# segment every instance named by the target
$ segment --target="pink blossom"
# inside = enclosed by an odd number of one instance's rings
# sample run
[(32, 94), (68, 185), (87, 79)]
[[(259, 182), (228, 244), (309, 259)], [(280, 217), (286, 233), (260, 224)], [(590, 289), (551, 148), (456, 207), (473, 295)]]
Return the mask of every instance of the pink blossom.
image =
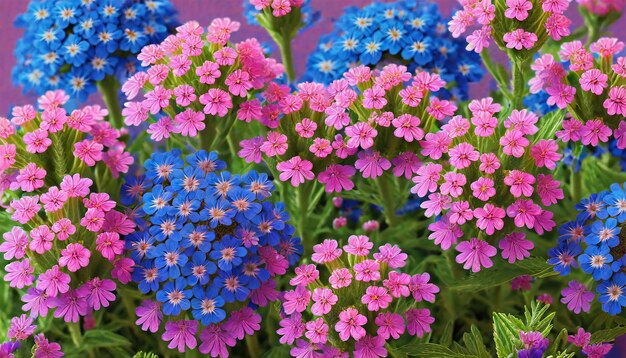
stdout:
[(553, 39), (557, 41), (562, 39), (564, 37), (568, 37), (571, 33), (569, 27), (571, 24), (571, 20), (566, 16), (562, 14), (552, 13), (548, 18), (545, 23), (545, 27), (549, 36)]
[(355, 163), (355, 168), (360, 170), (364, 178), (370, 178), (374, 179), (382, 175), (384, 171), (388, 170), (391, 166), (391, 162), (387, 159), (381, 156), (379, 152), (375, 151), (371, 151), (362, 151), (358, 153), (358, 158)]
[(90, 308), (97, 311), (102, 307), (108, 307), (110, 302), (115, 301), (115, 294), (112, 292), (115, 290), (116, 286), (115, 282), (107, 279), (103, 280), (97, 277), (95, 277), (83, 285), (87, 292), (86, 299), (88, 304)]
[(322, 243), (313, 246), (313, 250), (314, 252), (311, 257), (312, 261), (322, 264), (333, 261), (342, 255), (342, 249), (338, 248), (338, 244), (336, 240), (325, 239)]
[(335, 326), (335, 330), (339, 333), (339, 336), (342, 341), (347, 341), (351, 337), (357, 341), (366, 335), (366, 331), (362, 326), (367, 323), (367, 318), (363, 315), (359, 313), (356, 309), (352, 308), (347, 308), (339, 313), (339, 322), (337, 322)]
[(503, 239), (499, 241), (499, 247), (502, 251), (501, 255), (504, 259), (508, 259), (511, 264), (515, 262), (523, 259), (530, 256), (529, 250), (531, 250), (534, 248), (534, 244), (530, 241), (525, 239), (526, 235), (520, 232), (514, 232), (506, 235)]
[(461, 137), (470, 129), (470, 122), (465, 118), (459, 115), (453, 117), (449, 120), (447, 124), (443, 125), (441, 128), (450, 138), (454, 138)]
[(538, 122), (538, 116), (532, 112), (525, 109), (519, 110), (515, 109), (508, 118), (504, 121), (504, 127), (511, 130), (516, 130), (521, 132), (525, 135), (531, 135), (535, 134), (538, 130), (535, 124)]
[(349, 270), (345, 268), (340, 268), (342, 269), (337, 269), (332, 272), (329, 278), (329, 282), (332, 288), (337, 289), (349, 286), (352, 281), (352, 275)]
[(497, 252), (496, 248), (484, 241), (476, 238), (472, 238), (468, 241), (463, 241), (457, 245), (456, 250), (460, 252), (460, 254), (456, 256), (456, 262), (460, 264), (463, 263), (466, 270), (471, 268), (472, 272), (479, 272), (482, 267), (489, 268), (493, 266), (493, 261), (489, 258), (496, 255)]
[(396, 245), (392, 245), (388, 243), (379, 247), (379, 252), (373, 254), (373, 256), (377, 261), (386, 263), (390, 268), (394, 269), (404, 267), (406, 264), (407, 254), (403, 253), (400, 248)]
[(344, 251), (353, 255), (358, 256), (368, 256), (369, 252), (373, 247), (373, 243), (369, 239), (369, 237), (362, 235), (351, 235), (348, 239), (348, 244), (343, 247)]
[(238, 69), (233, 72), (229, 74), (225, 81), (225, 85), (228, 86), (229, 92), (235, 96), (246, 97), (247, 91), (253, 88), (250, 75), (249, 73), (241, 69)]
[(578, 314), (582, 311), (589, 312), (590, 308), (590, 302), (594, 299), (594, 295), (592, 292), (588, 291), (586, 286), (574, 280), (573, 280), (568, 283), (568, 287), (562, 290), (561, 294), (562, 294), (561, 302), (567, 305), (568, 310)]
[(355, 279), (359, 281), (367, 282), (380, 280), (380, 265), (377, 261), (368, 259), (353, 266), (355, 273)]
[(33, 218), (37, 214), (41, 207), (38, 203), (39, 199), (39, 196), (23, 196), (22, 198), (15, 200), (15, 199), (11, 201), (10, 206), (14, 211), (11, 218), (21, 224), (25, 224)]
[(56, 233), (58, 240), (63, 241), (67, 239), (76, 232), (76, 228), (69, 219), (65, 218), (60, 219), (52, 225), (52, 231)]
[[(525, 49), (529, 50), (533, 48), (538, 39), (536, 34), (531, 32), (527, 32), (522, 28), (506, 33), (503, 37), (507, 48), (512, 49), (520, 50)], [(521, 0), (519, 1), (525, 1)]]
[(58, 293), (66, 293), (69, 289), (69, 283), (71, 280), (70, 276), (60, 270), (59, 266), (55, 265), (54, 266), (38, 276), (36, 287), (39, 290), (45, 291), (46, 295), (53, 297), (57, 296)]
[(103, 150), (104, 146), (101, 144), (91, 140), (85, 140), (81, 141), (74, 144), (74, 155), (80, 159), (89, 166), (95, 166), (96, 162), (102, 160)]
[(349, 148), (355, 148), (360, 147), (364, 149), (368, 149), (374, 145), (374, 139), (378, 132), (374, 129), (366, 122), (359, 122), (354, 125), (345, 128), (345, 133), (349, 138), (347, 144)]
[(375, 323), (378, 328), (377, 332), (380, 338), (386, 340), (392, 337), (397, 340), (405, 331), (405, 325), (404, 318), (400, 315), (395, 313), (387, 312), (382, 312), (377, 315), (375, 319)]
[(530, 174), (517, 170), (512, 170), (504, 179), (504, 183), (508, 186), (510, 186), (510, 191), (513, 196), (517, 198), (522, 196), (530, 197), (534, 190), (533, 185), (536, 180), (534, 176)]
[(212, 115), (216, 115), (220, 117), (224, 117), (233, 106), (232, 99), (228, 93), (220, 89), (214, 88), (210, 88), (207, 93), (201, 95), (199, 98), (200, 103), (205, 105), (203, 111), (206, 114)]
[(473, 213), (475, 218), (477, 219), (476, 224), (480, 230), (484, 230), (488, 235), (492, 235), (496, 231), (501, 230), (504, 226), (504, 221), (501, 219), (505, 217), (505, 211), (501, 208), (497, 207), (492, 204), (487, 204), (482, 208), (478, 208), (474, 209)]
[(405, 273), (400, 273), (396, 271), (390, 271), (388, 275), (388, 279), (383, 280), (383, 286), (387, 288), (392, 296), (397, 298), (402, 297), (408, 297), (410, 294), (409, 285), (411, 280), (411, 276)]
[(576, 91), (576, 87), (569, 86), (562, 83), (557, 83), (553, 85), (546, 88), (546, 91), (550, 96), (547, 101), (547, 104), (551, 106), (554, 105), (561, 109), (565, 109), (569, 104), (573, 102)]
[(533, 7), (532, 2), (527, 0), (506, 0), (507, 9), (504, 13), (505, 17), (512, 19), (516, 19), (519, 21), (524, 21), (528, 17), (528, 13)]
[(70, 243), (66, 248), (61, 251), (61, 256), (59, 259), (59, 265), (63, 267), (67, 266), (70, 272), (75, 272), (82, 267), (86, 267), (89, 263), (89, 259), (91, 255), (89, 250), (79, 243)]
[(560, 187), (560, 182), (553, 179), (552, 175), (539, 174), (537, 178), (537, 192), (541, 199), (542, 204), (546, 206), (550, 205), (555, 204), (560, 200), (564, 198), (563, 190)]
[(581, 139), (581, 131), (583, 127), (583, 123), (575, 119), (570, 119), (568, 120), (564, 120), (562, 124), (563, 130), (557, 131), (555, 136), (564, 142), (572, 141), (575, 142)]
[(291, 314), (295, 312), (299, 313), (305, 311), (311, 299), (311, 292), (303, 286), (296, 286), (295, 290), (291, 290), (284, 293), (284, 299), (283, 308), (287, 314)]
[(309, 151), (319, 158), (324, 158), (331, 154), (333, 149), (330, 141), (326, 139), (322, 138), (315, 138), (312, 145), (309, 147)]
[(289, 284), (293, 286), (306, 286), (315, 281), (319, 276), (319, 272), (314, 264), (309, 264), (307, 265), (302, 265), (295, 268), (295, 274), (296, 276), (289, 281)]
[(394, 131), (394, 136), (401, 138), (408, 142), (412, 142), (415, 140), (421, 140), (424, 136), (424, 131), (419, 127), (420, 119), (416, 117), (409, 114), (404, 114), (392, 120), (392, 125), (396, 128)]
[(27, 234), (23, 229), (18, 226), (13, 226), (10, 231), (3, 233), (4, 241), (0, 245), (0, 252), (4, 252), (4, 259), (7, 260), (16, 259), (20, 259), (25, 256), (27, 247), (29, 242)]
[(474, 149), (474, 147), (468, 143), (463, 142), (450, 149), (449, 153), (450, 159), (450, 163), (457, 169), (463, 169), (469, 167), (471, 163), (478, 160), (480, 153)]
[(196, 332), (197, 332), (198, 322), (194, 320), (181, 320), (179, 321), (170, 321), (165, 323), (165, 331), (161, 337), (164, 341), (169, 342), (168, 348), (172, 349), (176, 348), (181, 353), (185, 352), (186, 348), (193, 350), (196, 347), (197, 343), (195, 336)]
[(219, 65), (213, 62), (207, 60), (200, 66), (196, 68), (196, 74), (199, 78), (200, 83), (210, 85), (215, 83), (215, 80), (221, 76), (221, 73), (219, 69)]
[(13, 317), (10, 321), (7, 337), (14, 340), (21, 341), (25, 340), (33, 334), (36, 328), (36, 325), (33, 325), (33, 318), (29, 317), (24, 314), (17, 317)]
[(327, 288), (319, 287), (314, 289), (312, 299), (314, 303), (311, 307), (311, 311), (314, 315), (319, 316), (325, 315), (330, 312), (332, 308), (338, 301), (338, 296), (334, 294), (332, 290)]
[(522, 157), (524, 153), (524, 148), (529, 145), (530, 142), (526, 139), (521, 131), (517, 130), (508, 130), (503, 137), (501, 137), (499, 142), (503, 147), (503, 152), (508, 155), (518, 158)]
[(277, 332), (281, 337), (278, 341), (283, 344), (287, 344), (291, 345), (295, 340), (299, 338), (304, 334), (305, 330), (305, 326), (302, 320), (301, 314), (297, 312), (293, 314), (282, 319), (279, 323), (280, 327)]
[(449, 214), (449, 219), (452, 224), (456, 224), (461, 225), (465, 224), (465, 222), (472, 220), (474, 216), (470, 206), (469, 202), (465, 201), (460, 201), (458, 202), (453, 202), (450, 209)]
[(161, 305), (159, 302), (148, 300), (144, 300), (141, 305), (136, 308), (136, 314), (138, 318), (135, 323), (140, 326), (143, 331), (149, 331), (152, 333), (156, 333), (158, 330), (163, 317), (161, 310)]
[(531, 149), (531, 155), (533, 158), (537, 167), (545, 167), (552, 170), (556, 169), (556, 162), (562, 158), (562, 154), (558, 153), (558, 146), (555, 140), (548, 140), (542, 139), (535, 145)]
[(313, 165), (310, 161), (306, 160), (302, 160), (299, 156), (295, 156), (287, 161), (278, 163), (277, 169), (281, 172), (279, 176), (280, 180), (283, 181), (291, 180), (291, 185), (296, 187), (305, 182), (305, 180), (311, 180), (315, 177), (312, 171)]
[(295, 129), (298, 134), (299, 135), (303, 138), (309, 138), (313, 137), (314, 133), (317, 128), (317, 123), (314, 122), (307, 118), (304, 118), (303, 120), (295, 125)]
[(424, 214), (426, 217), (430, 217), (438, 215), (444, 210), (449, 209), (451, 205), (451, 198), (446, 195), (442, 195), (439, 193), (434, 193), (429, 195), (428, 200), (424, 201), (420, 204), (420, 207), (426, 209)]
[(597, 146), (599, 142), (607, 142), (609, 138), (612, 133), (611, 129), (602, 122), (602, 120), (597, 119), (588, 121), (584, 124), (580, 130), (581, 140), (584, 145), (588, 145)]
[(52, 140), (48, 136), (48, 132), (42, 129), (37, 129), (32, 132), (27, 133), (23, 135), (23, 140), (26, 145), (26, 150), (30, 153), (36, 154), (37, 153), (42, 153), (46, 151), (48, 147), (52, 144)]
[(429, 240), (434, 240), (434, 244), (440, 245), (443, 250), (450, 249), (451, 245), (455, 244), (459, 238), (463, 236), (463, 232), (458, 225), (450, 222), (448, 215), (444, 215), (441, 219), (433, 223), (429, 224), (428, 229), (433, 232), (428, 237)]
[(436, 191), (438, 186), (438, 182), (440, 178), (440, 174), (442, 170), (442, 165), (438, 164), (431, 163), (427, 163), (418, 169), (417, 175), (411, 180), (416, 184), (411, 188), (410, 192), (416, 194), (420, 197), (426, 196), (428, 192), (432, 192)]
[(96, 248), (102, 255), (105, 258), (112, 261), (116, 255), (120, 255), (123, 253), (124, 245), (124, 241), (120, 239), (119, 234), (115, 233), (108, 232), (104, 232), (97, 235), (96, 242)]
[(419, 337), (420, 338), (424, 336), (424, 333), (430, 333), (431, 331), (430, 325), (436, 320), (430, 315), (430, 309), (409, 309), (406, 313), (407, 331), (410, 335)]
[(500, 163), (497, 157), (494, 153), (483, 153), (479, 158), (481, 163), (479, 167), (479, 170), (487, 174), (493, 174), (496, 170), (500, 168)]
[(607, 111), (608, 115), (614, 115), (618, 114), (622, 116), (626, 116), (626, 87), (622, 86), (617, 87), (611, 87), (609, 93), (608, 98), (603, 102), (603, 106)]
[(424, 140), (419, 142), (422, 148), (420, 153), (425, 156), (427, 156), (434, 160), (440, 159), (443, 153), (447, 153), (452, 139), (446, 132), (439, 132), (435, 133), (427, 133)]
[(393, 299), (389, 294), (386, 288), (382, 287), (374, 286), (370, 286), (366, 288), (366, 292), (361, 299), (361, 303), (367, 305), (369, 311), (378, 311), (387, 308)]
[(509, 217), (514, 219), (514, 224), (520, 228), (525, 226), (530, 229), (534, 227), (535, 221), (535, 217), (541, 214), (542, 210), (538, 205), (534, 204), (532, 200), (525, 200), (519, 199), (512, 204), (506, 210)]
[(488, 201), (492, 197), (496, 195), (496, 190), (494, 187), (494, 183), (492, 179), (484, 177), (480, 177), (479, 179), (474, 182), (470, 184), (470, 189), (472, 189), (472, 195), (482, 201)]
[(318, 344), (322, 344), (326, 343), (329, 326), (325, 323), (323, 318), (318, 318), (313, 321), (307, 322), (305, 326), (306, 328), (305, 336), (309, 339), (311, 343)]
[(30, 233), (31, 240), (29, 246), (31, 250), (39, 254), (43, 254), (48, 251), (52, 248), (52, 242), (54, 238), (54, 234), (47, 225), (41, 225), (31, 230)]
[(264, 137), (260, 136), (245, 140), (240, 141), (241, 150), (237, 153), (240, 158), (244, 158), (247, 163), (261, 163), (262, 154), (261, 147), (264, 141)]
[(387, 104), (387, 100), (385, 97), (385, 90), (381, 87), (375, 84), (372, 88), (366, 89), (363, 93), (363, 99), (362, 103), (364, 108), (369, 109), (381, 109)]
[(234, 347), (237, 341), (230, 331), (223, 329), (221, 325), (215, 324), (211, 324), (203, 330), (200, 334), (201, 343), (198, 349), (201, 353), (210, 355), (212, 357), (224, 357), (228, 356), (228, 347)]
[(417, 173), (418, 169), (421, 165), (421, 163), (419, 159), (415, 153), (409, 151), (401, 153), (396, 157), (392, 160), (393, 167), (393, 175), (399, 177), (403, 176), (407, 179), (410, 179), (414, 173)]
[(336, 192), (340, 192), (343, 190), (353, 190), (354, 184), (350, 178), (355, 174), (356, 170), (353, 166), (348, 165), (330, 164), (326, 170), (318, 174), (318, 181), (323, 184), (325, 184), (325, 191), (329, 193)]
[(269, 132), (267, 135), (267, 140), (262, 144), (260, 149), (268, 156), (283, 155), (288, 148), (287, 140), (287, 136), (278, 132)]
[(432, 283), (429, 283), (430, 277), (430, 273), (425, 273), (421, 274), (416, 274), (412, 276), (409, 286), (408, 286), (411, 293), (416, 302), (420, 302), (423, 300), (431, 303), (435, 301), (435, 294), (440, 291), (439, 287)]
[(568, 343), (573, 344), (578, 347), (581, 348), (586, 347), (590, 342), (591, 337), (591, 333), (586, 332), (583, 328), (579, 327), (575, 335), (569, 335), (568, 338)]
[(34, 270), (30, 263), (30, 260), (27, 258), (22, 261), (15, 261), (11, 262), (4, 267), (6, 273), (4, 276), (4, 280), (10, 283), (9, 286), (21, 289), (28, 286), (32, 285), (34, 278), (33, 274)]
[(30, 312), (30, 316), (34, 318), (39, 317), (37, 316), (46, 317), (49, 309), (52, 307), (52, 302), (55, 298), (48, 296), (45, 291), (34, 288), (29, 288), (28, 292), (22, 297), (22, 301), (25, 303), (22, 307), (22, 310), (26, 312)]

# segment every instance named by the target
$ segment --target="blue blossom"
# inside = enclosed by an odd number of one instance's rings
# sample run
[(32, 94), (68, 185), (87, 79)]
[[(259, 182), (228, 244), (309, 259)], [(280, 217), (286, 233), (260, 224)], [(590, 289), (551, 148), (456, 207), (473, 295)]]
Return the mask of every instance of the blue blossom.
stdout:
[(188, 223), (182, 228), (181, 233), (182, 242), (181, 243), (182, 247), (187, 248), (193, 247), (194, 249), (199, 251), (205, 253), (209, 252), (211, 248), (211, 242), (215, 239), (215, 234), (213, 231), (209, 231), (208, 227), (203, 225), (198, 226)]
[(255, 198), (261, 200), (270, 196), (272, 191), (274, 190), (274, 185), (271, 180), (269, 180), (266, 173), (259, 173), (253, 170), (242, 177), (242, 181), (245, 185), (244, 188), (252, 193), (257, 197)]
[(586, 225), (586, 221), (582, 221), (577, 219), (577, 220), (565, 223), (558, 228), (559, 238), (559, 242), (573, 243), (579, 243), (588, 235), (590, 231), (590, 226)]
[(619, 236), (620, 229), (617, 225), (617, 221), (613, 218), (609, 218), (604, 221), (597, 221), (592, 224), (591, 228), (591, 232), (586, 238), (586, 243), (589, 245), (599, 245), (611, 247), (615, 247), (619, 242)]
[(613, 184), (610, 188), (610, 193), (603, 199), (607, 206), (607, 211), (609, 215), (616, 218), (619, 223), (625, 222), (626, 218), (626, 193), (619, 184)]
[(216, 278), (215, 283), (216, 287), (219, 288), (221, 297), (228, 303), (236, 301), (244, 301), (251, 292), (247, 286), (250, 277), (242, 275), (242, 270), (238, 268), (232, 271), (219, 271), (219, 276)]
[(450, 95), (455, 95), (463, 99), (467, 98), (469, 88), (468, 83), (479, 81), (484, 73), (479, 55), (465, 50), (465, 42), (461, 39), (454, 39), (447, 30), (447, 19), (442, 18), (437, 5), (423, 1), (397, 1), (388, 3), (376, 2), (363, 8), (351, 7), (346, 8), (344, 13), (336, 22), (332, 32), (321, 37), (315, 51), (309, 56), (306, 73), (302, 80), (319, 82), (327, 84), (338, 79), (350, 68), (360, 63), (374, 67), (393, 62), (405, 64), (411, 72), (419, 69), (437, 73), (449, 83), (456, 84), (451, 88)]
[(190, 289), (186, 289), (187, 286), (185, 278), (180, 277), (173, 281), (166, 282), (162, 289), (156, 293), (156, 298), (158, 301), (163, 303), (163, 314), (174, 316), (179, 315), (182, 309), (184, 311), (190, 309), (190, 300), (192, 296), (192, 292)]
[(548, 253), (549, 256), (548, 263), (554, 266), (554, 271), (559, 273), (564, 276), (569, 274), (572, 268), (578, 267), (578, 263), (576, 260), (576, 258), (582, 251), (581, 247), (575, 242), (570, 243), (566, 242), (561, 242), (558, 247), (550, 249)]
[(579, 258), (579, 262), (584, 272), (592, 274), (594, 280), (606, 280), (610, 278), (613, 272), (610, 264), (613, 260), (613, 258), (609, 251), (608, 247), (589, 246)]
[(213, 244), (213, 249), (210, 253), (210, 257), (215, 260), (217, 260), (217, 264), (220, 269), (226, 271), (230, 271), (235, 267), (239, 266), (243, 261), (243, 257), (247, 255), (247, 250), (242, 245), (242, 241), (227, 234), (222, 240)]
[(132, 274), (132, 279), (136, 282), (138, 282), (139, 291), (145, 294), (151, 292), (158, 292), (161, 282), (165, 281), (167, 277), (159, 274), (158, 268), (154, 265), (154, 261), (150, 260), (143, 260), (139, 266), (135, 268)]
[(224, 305), (224, 299), (218, 295), (219, 291), (218, 287), (212, 286), (205, 290), (200, 286), (194, 286), (193, 291), (194, 297), (191, 302), (192, 312), (193, 317), (203, 324), (207, 326), (213, 323), (217, 323), (225, 319), (226, 313), (222, 308)]
[(177, 242), (169, 239), (166, 243), (160, 244), (153, 250), (148, 253), (148, 258), (154, 259), (155, 265), (159, 270), (159, 274), (175, 279), (181, 276), (181, 267), (187, 263), (188, 257), (179, 251), (179, 247)]
[(156, 185), (151, 192), (146, 193), (142, 197), (143, 204), (142, 209), (145, 213), (149, 215), (153, 214), (157, 216), (165, 215), (169, 208), (169, 203), (173, 196), (171, 192), (165, 191), (162, 185)]
[(601, 282), (597, 287), (596, 290), (600, 295), (598, 300), (602, 305), (602, 310), (612, 315), (616, 315), (621, 313), (622, 307), (626, 306), (626, 274), (621, 272), (616, 274), (609, 280)]
[(15, 26), (24, 29), (24, 35), (18, 41), (14, 52), (17, 63), (12, 72), (12, 82), (27, 91), (34, 91), (38, 96), (49, 90), (61, 89), (70, 94), (80, 102), (85, 101), (96, 89), (95, 83), (113, 75), (121, 83), (141, 64), (136, 59), (136, 55), (144, 45), (161, 42), (178, 24), (175, 18), (176, 12), (170, 0), (111, 0), (97, 1), (75, 0), (52, 1), (44, 0), (31, 0), (25, 13), (18, 15), (15, 21)]
[(601, 219), (605, 219), (608, 217), (608, 213), (606, 210), (606, 204), (604, 201), (604, 197), (609, 193), (605, 191), (598, 194), (592, 194), (589, 198), (585, 198), (581, 200), (581, 202), (575, 205), (575, 210), (582, 212), (577, 216), (577, 220), (585, 221), (597, 217)]
[(217, 266), (211, 261), (207, 260), (206, 254), (200, 251), (196, 251), (193, 255), (190, 261), (183, 267), (182, 272), (183, 276), (187, 278), (188, 285), (193, 287), (197, 284), (202, 285), (206, 285), (209, 281), (212, 274), (216, 272)]

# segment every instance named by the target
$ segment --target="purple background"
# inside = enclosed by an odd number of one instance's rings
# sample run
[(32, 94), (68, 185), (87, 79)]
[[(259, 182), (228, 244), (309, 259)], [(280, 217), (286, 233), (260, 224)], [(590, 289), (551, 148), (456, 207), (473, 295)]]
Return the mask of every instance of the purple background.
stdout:
[[(24, 96), (19, 88), (13, 87), (10, 78), (11, 70), (15, 63), (13, 55), (13, 49), (17, 40), (22, 34), (22, 30), (13, 28), (13, 21), (18, 14), (24, 12), (27, 7), (28, 1), (24, 0), (1, 0), (0, 9), (0, 73), (0, 114), (7, 113), (12, 105), (20, 105), (33, 102), (33, 98)], [(235, 41), (255, 36), (262, 41), (271, 41), (261, 28), (247, 25), (243, 13), (242, 0), (172, 0), (178, 9), (180, 21), (196, 20), (203, 26), (207, 26), (213, 18), (222, 17), (228, 17), (241, 22), (242, 28), (234, 37)], [(294, 45), (296, 69), (299, 75), (304, 72), (307, 55), (314, 49), (321, 34), (328, 33), (332, 28), (332, 21), (341, 15), (344, 7), (352, 5), (361, 6), (370, 4), (373, 0), (313, 0), (314, 8), (321, 12), (322, 19), (316, 25), (299, 36)], [(440, 0), (437, 1), (444, 16), (448, 16), (458, 5), (457, 0)], [(617, 37), (624, 38), (626, 34), (626, 26), (613, 26)], [(573, 7), (568, 14), (574, 21), (574, 26), (581, 23), (580, 17)], [(478, 92), (483, 92), (487, 82), (473, 88)], [(621, 346), (626, 346), (626, 339), (622, 339)], [(619, 357), (621, 353), (613, 352), (615, 357)]]

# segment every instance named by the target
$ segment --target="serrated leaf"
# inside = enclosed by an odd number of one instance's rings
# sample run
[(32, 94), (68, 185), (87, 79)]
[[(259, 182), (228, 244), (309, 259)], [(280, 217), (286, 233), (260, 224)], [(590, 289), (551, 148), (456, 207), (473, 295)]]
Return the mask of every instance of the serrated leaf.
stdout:
[(612, 328), (603, 330), (592, 333), (591, 342), (592, 344), (606, 342), (613, 342), (616, 338), (626, 334), (626, 326), (620, 326)]
[(472, 325), (469, 333), (465, 333), (463, 336), (463, 341), (469, 352), (475, 355), (480, 358), (490, 358), (491, 356), (488, 351), (482, 339), (482, 335), (476, 326)]
[(132, 357), (135, 358), (159, 358), (159, 356), (157, 354), (149, 352), (138, 352)]
[(446, 358), (480, 358), (475, 355), (470, 355), (457, 352), (447, 347), (438, 344), (432, 343), (425, 343), (421, 344), (416, 344), (406, 345), (395, 349), (395, 351), (403, 353), (410, 357), (420, 357), (429, 358), (433, 357)]
[(107, 330), (94, 329), (86, 331), (83, 337), (83, 344), (82, 349), (87, 350), (94, 348), (102, 348), (123, 347), (130, 346), (131, 342), (125, 337)]

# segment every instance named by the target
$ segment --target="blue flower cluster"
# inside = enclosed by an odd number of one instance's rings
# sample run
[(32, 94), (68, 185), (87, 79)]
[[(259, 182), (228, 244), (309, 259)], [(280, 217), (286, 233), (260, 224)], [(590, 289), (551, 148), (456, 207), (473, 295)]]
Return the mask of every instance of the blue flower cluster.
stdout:
[(191, 311), (191, 315), (204, 325), (223, 321), (231, 309), (236, 309), (248, 305), (264, 305), (277, 298), (276, 285), (272, 277), (284, 274), (288, 268), (298, 262), (303, 249), (299, 238), (293, 237), (295, 229), (286, 223), (289, 219), (282, 203), (273, 204), (266, 200), (275, 188), (266, 175), (251, 171), (244, 175), (234, 175), (223, 169), (227, 166), (212, 152), (200, 151), (186, 157), (186, 165), (179, 150), (153, 154), (144, 164), (146, 173), (144, 178), (129, 180), (122, 190), (125, 202), (133, 201), (138, 204), (137, 215), (145, 220), (140, 230), (126, 237), (127, 246), (136, 265), (133, 277), (143, 294), (155, 293), (165, 315), (175, 316), (184, 311)]
[(12, 81), (23, 88), (25, 92), (32, 91), (40, 95), (51, 89), (62, 89), (73, 97), (82, 102), (95, 90), (95, 84), (109, 75), (115, 75), (121, 83), (141, 64), (134, 58), (144, 45), (161, 42), (177, 25), (175, 18), (176, 12), (170, 0), (66, 0), (59, 1), (31, 0), (26, 13), (18, 15), (14, 26), (25, 29), (23, 37), (17, 42), (15, 53), (17, 64), (12, 71)]
[(575, 220), (562, 225), (558, 230), (559, 234), (558, 246), (549, 251), (549, 263), (554, 266), (554, 270), (562, 275), (566, 275), (579, 265), (585, 273), (590, 274), (598, 284), (596, 290), (600, 296), (598, 300), (602, 305), (603, 310), (612, 315), (619, 314), (626, 302), (626, 231), (622, 232), (626, 227), (626, 191), (623, 185), (613, 184), (610, 189), (584, 199), (575, 207), (580, 212)]
[[(304, 3), (300, 9), (302, 16), (302, 20), (305, 25), (299, 30), (302, 31), (307, 30), (315, 24), (320, 18), (320, 11), (314, 11), (312, 4), (312, 0), (305, 0)], [(249, 25), (260, 26), (256, 17), (259, 13), (255, 6), (251, 4), (250, 0), (243, 0), (244, 14)]]
[(406, 64), (410, 71), (422, 69), (437, 73), (449, 83), (454, 83), (452, 94), (466, 100), (468, 92), (468, 83), (480, 80), (483, 74), (480, 57), (475, 53), (466, 51), (464, 41), (452, 38), (447, 29), (447, 20), (442, 17), (436, 4), (426, 3), (420, 0), (409, 0), (389, 3), (374, 3), (363, 8), (349, 7), (337, 21), (333, 32), (321, 38), (316, 50), (311, 54), (307, 63), (307, 71), (303, 80), (329, 83), (338, 79), (350, 68), (359, 63), (370, 66), (375, 66), (393, 62)]

